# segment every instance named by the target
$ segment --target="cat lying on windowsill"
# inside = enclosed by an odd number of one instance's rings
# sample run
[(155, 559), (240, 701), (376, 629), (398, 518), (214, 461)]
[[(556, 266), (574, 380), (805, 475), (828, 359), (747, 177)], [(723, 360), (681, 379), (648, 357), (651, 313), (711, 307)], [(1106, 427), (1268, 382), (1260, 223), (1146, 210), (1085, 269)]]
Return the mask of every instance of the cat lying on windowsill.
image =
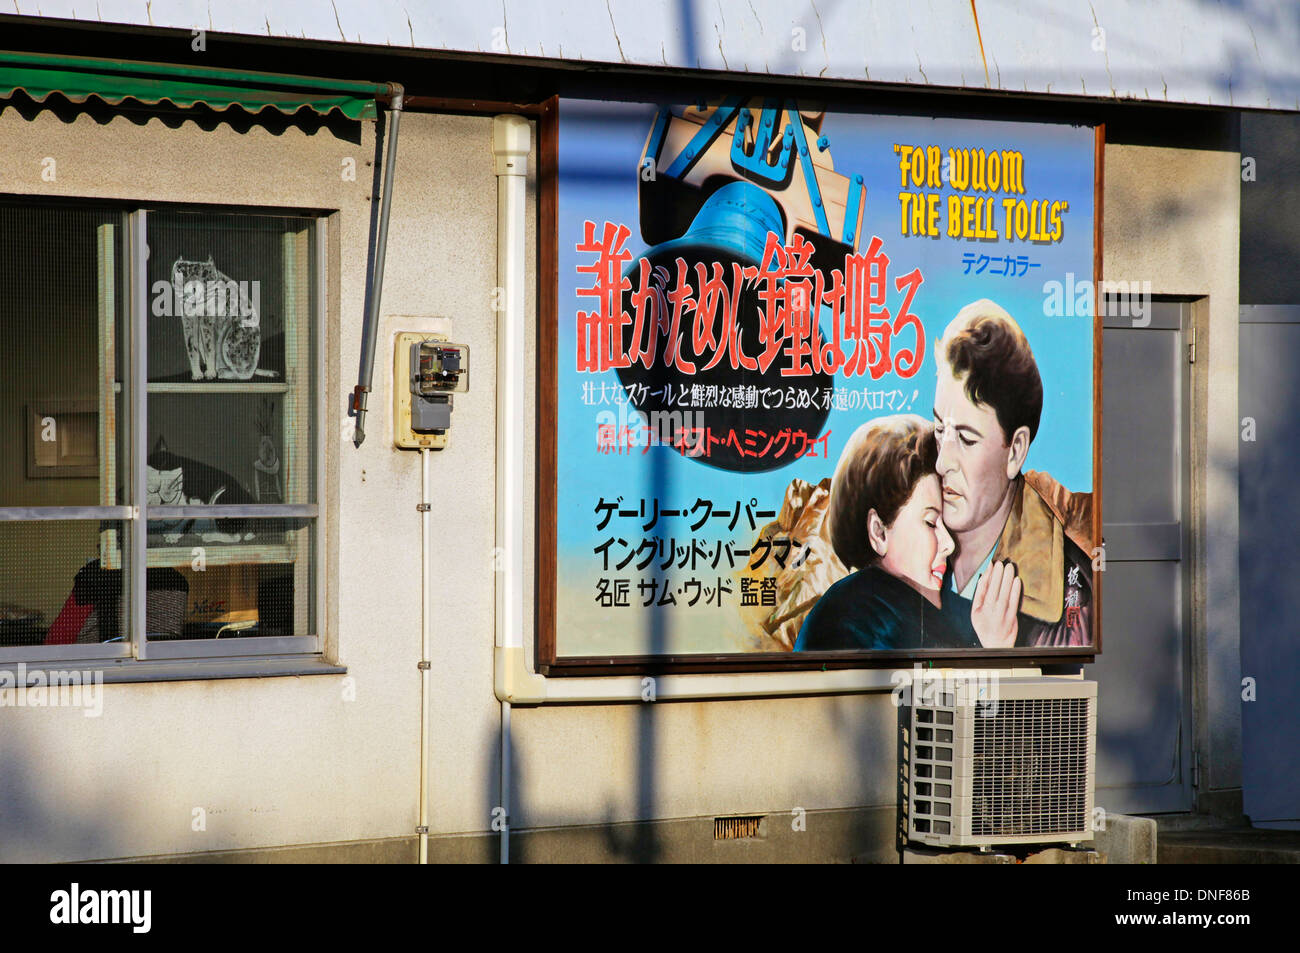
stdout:
[[(225, 472), (198, 461), (171, 453), (161, 436), (147, 460), (147, 504), (157, 506), (200, 506), (221, 503), (229, 505), (245, 505), (255, 502), (235, 479)], [(253, 539), (254, 533), (248, 530), (248, 520), (242, 517), (215, 519), (150, 520), (151, 530), (154, 524), (160, 525), (164, 541), (170, 545), (177, 544), (186, 534), (198, 535), (204, 543), (233, 544)]]

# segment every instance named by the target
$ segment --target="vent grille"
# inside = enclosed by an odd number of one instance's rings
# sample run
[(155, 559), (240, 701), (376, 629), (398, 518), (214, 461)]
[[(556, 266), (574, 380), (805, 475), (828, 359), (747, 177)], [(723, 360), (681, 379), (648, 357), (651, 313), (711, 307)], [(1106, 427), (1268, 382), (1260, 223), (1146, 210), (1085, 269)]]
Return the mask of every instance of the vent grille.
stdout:
[(1090, 699), (1001, 699), (994, 714), (974, 718), (971, 834), (978, 836), (1045, 834), (1086, 830)]
[(758, 838), (761, 833), (761, 825), (764, 815), (746, 816), (716, 817), (714, 821), (714, 840)]

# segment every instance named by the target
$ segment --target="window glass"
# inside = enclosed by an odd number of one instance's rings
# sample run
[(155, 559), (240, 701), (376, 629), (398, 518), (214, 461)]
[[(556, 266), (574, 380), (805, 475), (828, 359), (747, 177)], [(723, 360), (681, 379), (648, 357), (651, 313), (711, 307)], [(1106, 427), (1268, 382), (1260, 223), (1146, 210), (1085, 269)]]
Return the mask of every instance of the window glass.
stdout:
[(113, 505), (122, 499), (121, 461), (120, 347), (124, 294), (121, 270), (122, 215), (117, 212), (57, 207), (25, 207), (0, 203), (0, 507)]
[(151, 514), (156, 507), (190, 507), (188, 511), (147, 520), (148, 567), (153, 577), (146, 612), (147, 636), (154, 641), (313, 635), (313, 524), (309, 518), (263, 518), (252, 512), (215, 511), (209, 516), (192, 508), (307, 504), (315, 502), (311, 219), (249, 214), (152, 212), (148, 216), (150, 311), (148, 322), (147, 504)]
[(149, 281), (151, 304), (148, 322), (148, 447), (149, 503), (156, 505), (234, 505), (314, 502), (313, 427), (312, 293), (309, 219), (272, 216), (154, 212), (149, 214)]
[[(314, 635), (314, 523), (306, 519), (207, 519), (149, 520), (148, 590), (146, 625), (150, 641), (300, 636)], [(184, 539), (183, 546), (168, 541)]]
[(128, 636), (123, 609), (124, 576), (119, 555), (116, 569), (106, 568), (105, 554), (117, 549), (123, 523), (86, 520), (12, 521), (0, 521), (0, 647), (53, 646), (117, 642)]
[[(63, 509), (123, 504), (128, 491), (120, 475), (124, 449), (121, 389), (121, 340), (125, 298), (122, 263), (123, 214), (119, 211), (3, 202), (0, 206), (0, 510), (0, 647), (58, 646), (120, 640), (123, 630), (121, 554), (116, 548), (123, 524), (92, 519), (60, 519)], [(117, 573), (106, 571), (103, 558), (111, 553), (118, 561)], [(38, 507), (45, 519), (31, 518)]]

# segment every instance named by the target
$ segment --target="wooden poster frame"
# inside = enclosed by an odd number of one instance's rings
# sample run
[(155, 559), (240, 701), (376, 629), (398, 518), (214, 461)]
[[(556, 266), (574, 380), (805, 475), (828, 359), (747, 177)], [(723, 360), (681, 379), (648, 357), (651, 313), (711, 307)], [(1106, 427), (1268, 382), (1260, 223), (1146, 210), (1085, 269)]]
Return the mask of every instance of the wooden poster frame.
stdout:
[[(1093, 574), (1093, 643), (1090, 647), (932, 650), (745, 653), (560, 657), (557, 653), (557, 620), (558, 380), (558, 211), (559, 97), (553, 97), (542, 103), (538, 116), (538, 175), (539, 203), (536, 440), (536, 527), (535, 580), (536, 670), (544, 676), (594, 676), (598, 675), (732, 673), (863, 668), (894, 668), (915, 663), (956, 668), (1024, 666), (1060, 666), (1091, 662), (1101, 651), (1101, 571)], [(1092, 526), (1094, 545), (1102, 545), (1102, 296), (1094, 293), (1093, 362), (1093, 457)], [(1094, 290), (1101, 287), (1102, 261), (1105, 125), (1090, 122), (1094, 129)]]

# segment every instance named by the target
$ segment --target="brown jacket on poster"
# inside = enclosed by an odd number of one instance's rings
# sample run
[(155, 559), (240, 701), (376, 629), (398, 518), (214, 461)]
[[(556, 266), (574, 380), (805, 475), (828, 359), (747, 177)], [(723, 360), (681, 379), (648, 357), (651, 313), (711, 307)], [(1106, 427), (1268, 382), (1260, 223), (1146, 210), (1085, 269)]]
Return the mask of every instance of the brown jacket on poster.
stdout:
[(1016, 646), (1084, 646), (1091, 644), (1092, 607), (1091, 530), (1091, 494), (1071, 493), (1046, 474), (1028, 470), (1019, 480), (1015, 499), (995, 551), (995, 559), (1012, 561), (1023, 586)]
[(1065, 534), (1083, 550), (1090, 553), (1093, 549), (1092, 494), (1067, 490), (1048, 474), (1037, 471), (1024, 471), (1023, 479), (1039, 496), (1063, 525)]

